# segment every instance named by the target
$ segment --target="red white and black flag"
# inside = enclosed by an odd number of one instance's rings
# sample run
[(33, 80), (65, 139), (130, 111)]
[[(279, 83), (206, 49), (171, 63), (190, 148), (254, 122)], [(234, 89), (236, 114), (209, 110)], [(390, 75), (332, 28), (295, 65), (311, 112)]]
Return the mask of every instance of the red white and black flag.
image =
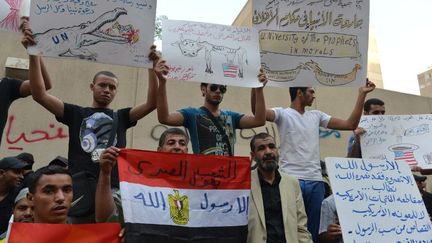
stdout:
[(229, 243), (246, 242), (250, 187), (250, 161), (248, 157), (230, 157), (218, 156), (164, 153), (126, 149), (121, 151), (118, 161), (121, 193), (125, 222), (125, 242), (149, 242), (153, 243), (162, 242), (218, 242)]

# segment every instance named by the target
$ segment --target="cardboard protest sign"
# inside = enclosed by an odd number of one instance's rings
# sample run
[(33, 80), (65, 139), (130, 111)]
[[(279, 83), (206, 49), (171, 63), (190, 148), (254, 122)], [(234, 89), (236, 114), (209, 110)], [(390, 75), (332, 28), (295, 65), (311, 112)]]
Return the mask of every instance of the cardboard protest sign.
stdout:
[(8, 242), (11, 243), (45, 243), (49, 242), (64, 243), (74, 243), (79, 242), (94, 243), (98, 243), (102, 242), (107, 243), (120, 243), (120, 239), (118, 235), (121, 229), (120, 224), (114, 223), (83, 224), (50, 224), (28, 223), (13, 223)]
[(28, 48), (28, 53), (32, 55), (40, 55), (54, 57), (81, 59), (104, 63), (141, 67), (152, 67), (152, 63), (148, 59), (149, 49), (153, 42), (155, 20), (156, 0), (138, 0), (122, 1), (112, 0), (102, 1), (67, 1), (31, 0), (30, 23), (37, 45)]
[(370, 159), (395, 160), (405, 162), (410, 165), (416, 165), (420, 166), (424, 169), (432, 169), (432, 147), (429, 145), (432, 140), (432, 115), (428, 114), (422, 114), (420, 115), (397, 115), (363, 116), (360, 121), (359, 127), (361, 127), (367, 132), (361, 136), (361, 143), (362, 157)]
[(248, 157), (233, 157), (164, 153), (126, 149), (121, 151), (118, 161), (120, 181), (120, 188), (125, 222), (126, 241), (131, 242), (170, 242), (174, 239), (182, 239), (186, 241), (194, 239), (206, 239), (210, 242), (215, 239), (219, 241), (230, 238), (230, 242), (245, 242), (247, 235), (248, 212), (250, 188), (250, 161)]
[(395, 242), (429, 242), (432, 238), (432, 224), (415, 181), (407, 164), (400, 161), (357, 159), (346, 158), (326, 158), (326, 164), (331, 184), (338, 217), (342, 230), (344, 242), (384, 242), (388, 243)]
[(369, 18), (369, 0), (359, 1), (319, 1), (313, 0), (295, 1), (253, 0), (253, 26), (259, 29), (259, 36), (261, 56), (261, 61), (264, 65), (271, 86), (361, 86), (365, 83), (367, 71), (367, 61)]
[(221, 84), (248, 87), (258, 87), (262, 86), (257, 77), (259, 71), (260, 65), (257, 31), (251, 28), (229, 26), (195, 22), (165, 20), (163, 23), (163, 33), (162, 37), (163, 56), (167, 61), (170, 67), (169, 79)]

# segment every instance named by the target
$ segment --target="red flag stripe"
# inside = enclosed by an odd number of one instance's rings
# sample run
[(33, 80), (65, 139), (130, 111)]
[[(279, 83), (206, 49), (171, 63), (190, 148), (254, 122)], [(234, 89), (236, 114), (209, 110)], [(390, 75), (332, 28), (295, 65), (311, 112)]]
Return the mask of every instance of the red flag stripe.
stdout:
[(247, 157), (232, 157), (205, 155), (178, 154), (139, 150), (123, 149), (120, 153), (118, 160), (119, 173), (120, 181), (141, 184), (154, 187), (167, 187), (172, 188), (195, 189), (250, 189), (250, 159)]

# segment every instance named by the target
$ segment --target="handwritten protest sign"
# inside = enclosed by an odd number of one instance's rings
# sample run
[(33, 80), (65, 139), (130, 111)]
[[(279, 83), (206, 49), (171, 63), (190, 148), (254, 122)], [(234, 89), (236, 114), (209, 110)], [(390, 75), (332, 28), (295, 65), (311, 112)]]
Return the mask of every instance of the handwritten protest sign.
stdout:
[(43, 0), (31, 0), (30, 23), (37, 45), (28, 49), (29, 54), (56, 57), (82, 59), (105, 63), (141, 67), (151, 67), (152, 65), (148, 58), (149, 49), (153, 42), (153, 38), (155, 22), (156, 0), (132, 0), (128, 1), (108, 0), (102, 2), (94, 0), (57, 1)]
[(20, 17), (24, 16), (28, 16), (29, 6), (29, 0), (0, 0), (0, 29), (3, 30), (17, 32), (19, 31)]
[(250, 161), (248, 157), (232, 157), (163, 153), (127, 149), (121, 151), (118, 161), (122, 203), (126, 225), (126, 238), (130, 238), (137, 242), (162, 242), (162, 239), (169, 243), (173, 239), (182, 238), (186, 241), (198, 238), (211, 240), (217, 238), (219, 243), (224, 239), (229, 239), (233, 242), (245, 242), (247, 234), (248, 212), (250, 188)]
[(13, 223), (10, 235), (8, 241), (10, 243), (24, 243), (28, 242), (35, 243), (45, 243), (49, 242), (64, 243), (74, 243), (79, 242), (94, 243), (98, 243), (102, 242), (107, 243), (120, 243), (120, 239), (118, 235), (121, 229), (120, 224), (116, 223), (81, 224), (55, 224)]
[(387, 243), (412, 242), (431, 242), (432, 236), (432, 225), (421, 196), (409, 167), (406, 163), (398, 161), (372, 160), (344, 158), (326, 158), (326, 164), (336, 204), (338, 217), (341, 224), (344, 242), (383, 242)]
[(361, 136), (361, 146), (363, 158), (404, 161), (410, 165), (418, 165), (425, 169), (432, 168), (432, 147), (429, 145), (432, 140), (432, 115), (428, 114), (422, 115), (401, 115), (369, 116), (362, 116), (359, 126), (365, 129), (366, 133)]
[(258, 80), (257, 75), (260, 67), (260, 63), (257, 31), (253, 29), (245, 27), (238, 27), (195, 22), (167, 20), (163, 22), (163, 33), (162, 37), (163, 55), (170, 67), (169, 79), (222, 84), (247, 87), (258, 87), (262, 86)]
[(261, 61), (266, 67), (267, 76), (270, 80), (269, 85), (274, 86), (362, 86), (365, 81), (367, 70), (367, 62), (369, 15), (369, 0), (357, 1), (331, 1), (327, 0), (323, 1), (311, 0), (291, 1), (253, 0), (253, 25), (259, 29), (259, 37), (261, 52)]

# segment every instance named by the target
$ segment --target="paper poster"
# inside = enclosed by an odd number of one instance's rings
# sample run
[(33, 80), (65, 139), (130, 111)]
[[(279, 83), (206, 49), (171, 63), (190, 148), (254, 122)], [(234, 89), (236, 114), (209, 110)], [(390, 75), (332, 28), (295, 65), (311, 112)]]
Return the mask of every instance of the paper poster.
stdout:
[(406, 163), (398, 161), (340, 158), (325, 158), (326, 164), (333, 192), (338, 217), (342, 230), (344, 242), (398, 243), (405, 242), (431, 242), (432, 236), (432, 224), (417, 186), (409, 167)]
[(427, 114), (421, 115), (381, 115), (363, 116), (360, 121), (359, 127), (361, 127), (367, 132), (360, 137), (362, 154), (363, 158), (373, 159), (392, 160), (403, 161), (410, 165), (416, 165), (420, 166), (424, 169), (432, 169), (432, 147), (430, 143), (432, 140), (432, 115)]
[(29, 6), (29, 0), (0, 0), (0, 30), (10, 31), (15, 32), (19, 32), (20, 21), (20, 17), (24, 16), (28, 16)]
[(258, 87), (262, 86), (257, 78), (260, 66), (257, 30), (250, 28), (229, 26), (195, 22), (164, 20), (163, 25), (162, 43), (163, 51), (163, 56), (170, 67), (170, 71), (168, 77), (170, 79), (190, 81), (212, 83), (248, 87)]
[(113, 0), (100, 1), (92, 0), (61, 1), (41, 0), (31, 0), (30, 23), (37, 45), (28, 49), (29, 54), (55, 57), (81, 59), (97, 62), (138, 67), (151, 67), (152, 65), (148, 58), (149, 49), (153, 42), (155, 20), (156, 0), (131, 0), (127, 1)]
[(261, 61), (265, 68), (267, 76), (270, 81), (268, 85), (275, 86), (362, 86), (366, 83), (369, 19), (369, 0), (341, 0), (337, 1), (321, 0), (278, 1), (270, 0), (253, 0), (253, 24), (259, 31), (259, 37), (261, 56)]

